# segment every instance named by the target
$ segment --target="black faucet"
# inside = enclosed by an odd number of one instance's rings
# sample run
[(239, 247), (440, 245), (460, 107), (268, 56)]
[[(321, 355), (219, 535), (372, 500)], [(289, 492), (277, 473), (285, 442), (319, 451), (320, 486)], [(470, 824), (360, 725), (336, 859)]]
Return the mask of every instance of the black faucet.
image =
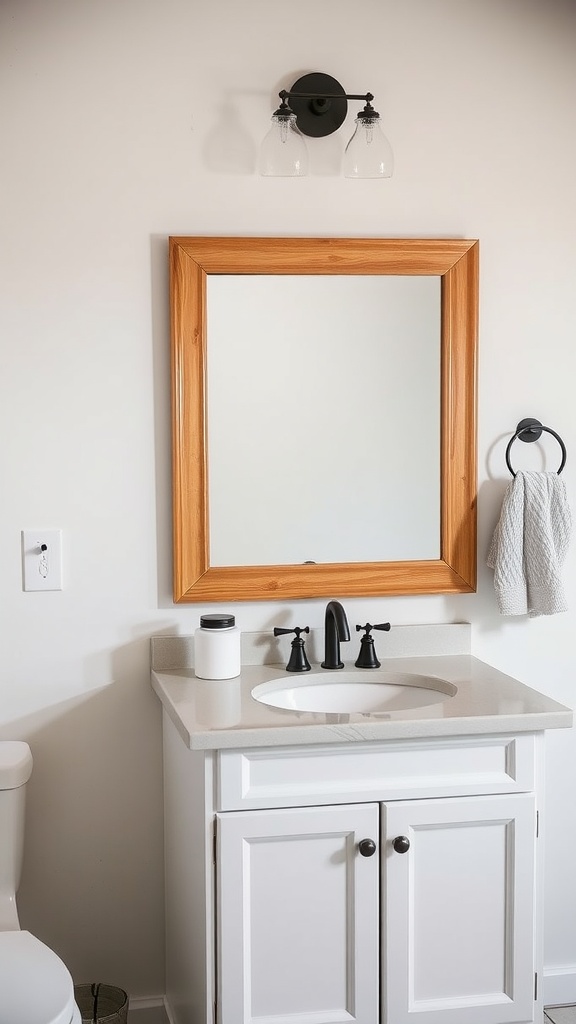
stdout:
[(340, 643), (350, 640), (349, 626), (345, 611), (340, 602), (333, 600), (327, 604), (325, 615), (325, 658), (321, 666), (326, 669), (342, 669), (344, 665), (340, 658)]

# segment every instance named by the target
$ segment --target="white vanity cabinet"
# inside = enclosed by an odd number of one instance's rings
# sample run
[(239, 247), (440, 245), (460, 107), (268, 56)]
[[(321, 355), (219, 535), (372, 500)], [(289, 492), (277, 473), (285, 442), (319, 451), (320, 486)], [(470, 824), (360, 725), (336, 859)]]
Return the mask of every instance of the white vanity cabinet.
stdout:
[(543, 1020), (538, 978), (541, 971), (539, 819), (542, 732), (247, 749), (189, 750), (166, 714), (164, 718), (167, 915), (167, 998), (174, 1024), (519, 1024)]

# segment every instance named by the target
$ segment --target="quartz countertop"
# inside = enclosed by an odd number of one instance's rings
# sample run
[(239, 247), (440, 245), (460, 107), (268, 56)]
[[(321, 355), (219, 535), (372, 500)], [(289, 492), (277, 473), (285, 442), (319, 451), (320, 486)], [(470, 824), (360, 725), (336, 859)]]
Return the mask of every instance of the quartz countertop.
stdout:
[[(225, 680), (205, 680), (197, 678), (191, 668), (152, 669), (151, 684), (165, 711), (189, 748), (198, 750), (352, 742), (378, 740), (525, 732), (571, 727), (574, 718), (572, 710), (470, 655), (452, 655), (381, 658), (383, 671), (413, 673), (438, 677), (455, 685), (456, 693), (440, 703), (399, 711), (353, 714), (302, 712), (272, 708), (255, 700), (250, 693), (260, 683), (274, 679), (291, 680), (283, 665), (263, 664), (246, 666), (237, 678)], [(357, 673), (351, 663), (345, 669)]]

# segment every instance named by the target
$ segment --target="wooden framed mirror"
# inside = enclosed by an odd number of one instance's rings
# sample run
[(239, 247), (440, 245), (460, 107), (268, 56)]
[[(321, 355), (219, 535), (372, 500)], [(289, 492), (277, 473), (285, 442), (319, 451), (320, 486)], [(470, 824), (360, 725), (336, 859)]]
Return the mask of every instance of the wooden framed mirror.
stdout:
[[(262, 600), (275, 601), (321, 597), (395, 595), (474, 592), (476, 584), (476, 382), (478, 295), (478, 241), (459, 239), (171, 237), (170, 242), (171, 366), (173, 439), (173, 557), (175, 602)], [(438, 551), (431, 557), (405, 557), (376, 560), (345, 560), (286, 562), (271, 564), (211, 564), (209, 432), (207, 368), (210, 339), (209, 287), (216, 276), (324, 278), (375, 277), (438, 278), (438, 376), (434, 388), (438, 388), (438, 511), (435, 497), (428, 502), (438, 521)]]

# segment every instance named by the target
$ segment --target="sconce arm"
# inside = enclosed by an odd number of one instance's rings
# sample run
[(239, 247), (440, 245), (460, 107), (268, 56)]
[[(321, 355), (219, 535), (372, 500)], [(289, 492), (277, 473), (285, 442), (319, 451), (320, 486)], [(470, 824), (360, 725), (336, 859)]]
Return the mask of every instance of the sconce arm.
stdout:
[(335, 99), (358, 100), (362, 100), (366, 103), (371, 103), (375, 96), (369, 92), (365, 94), (351, 94), (339, 93), (317, 92), (308, 92), (293, 90), (281, 90), (278, 95), (283, 102), (290, 98), (294, 97), (304, 99)]

